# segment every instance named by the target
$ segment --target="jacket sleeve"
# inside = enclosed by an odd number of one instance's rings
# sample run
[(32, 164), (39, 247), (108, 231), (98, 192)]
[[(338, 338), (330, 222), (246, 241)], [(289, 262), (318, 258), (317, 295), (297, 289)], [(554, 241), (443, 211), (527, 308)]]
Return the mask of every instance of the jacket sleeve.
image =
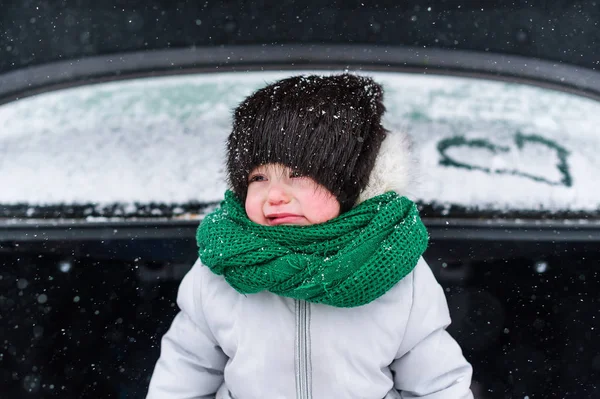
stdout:
[(412, 306), (403, 340), (395, 360), (390, 367), (394, 376), (394, 384), (402, 398), (455, 399), (469, 399), (473, 398), (470, 388), (472, 373), (472, 367), (463, 356), (461, 348), (445, 329), (451, 323), (445, 295), (426, 262), (422, 258), (412, 273), (413, 283)]
[(201, 265), (198, 261), (181, 282), (178, 293), (177, 301), (180, 311), (174, 319), (169, 329), (162, 339), (160, 356), (156, 364), (150, 383), (147, 399), (165, 398), (172, 399), (186, 399), (213, 398), (219, 387), (223, 382), (223, 372), (227, 358), (219, 346), (205, 319), (201, 300), (202, 292), (202, 280)]

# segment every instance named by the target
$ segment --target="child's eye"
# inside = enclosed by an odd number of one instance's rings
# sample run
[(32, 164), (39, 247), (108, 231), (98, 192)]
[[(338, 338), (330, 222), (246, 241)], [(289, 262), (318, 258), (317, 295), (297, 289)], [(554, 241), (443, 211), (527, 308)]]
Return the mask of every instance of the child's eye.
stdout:
[(291, 178), (298, 178), (307, 177), (299, 171), (295, 171), (291, 170), (289, 176)]
[(258, 174), (257, 174), (249, 177), (248, 182), (250, 183), (254, 182), (265, 181), (266, 180), (265, 176)]

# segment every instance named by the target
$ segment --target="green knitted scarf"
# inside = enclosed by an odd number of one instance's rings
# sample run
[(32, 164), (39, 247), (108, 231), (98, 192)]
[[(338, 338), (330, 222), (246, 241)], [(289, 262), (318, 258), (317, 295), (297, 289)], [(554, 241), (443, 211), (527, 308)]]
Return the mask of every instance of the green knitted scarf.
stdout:
[(266, 290), (281, 296), (340, 307), (353, 307), (366, 304), (380, 297), (413, 270), (427, 246), (428, 234), (419, 216), (415, 204), (406, 198), (390, 192), (372, 198), (335, 218), (324, 223), (307, 226), (263, 226), (249, 220), (242, 205), (231, 191), (227, 191), (220, 207), (204, 219), (197, 230), (197, 241), (201, 262), (218, 275), (223, 275), (225, 279), (234, 289), (243, 294), (255, 293)]

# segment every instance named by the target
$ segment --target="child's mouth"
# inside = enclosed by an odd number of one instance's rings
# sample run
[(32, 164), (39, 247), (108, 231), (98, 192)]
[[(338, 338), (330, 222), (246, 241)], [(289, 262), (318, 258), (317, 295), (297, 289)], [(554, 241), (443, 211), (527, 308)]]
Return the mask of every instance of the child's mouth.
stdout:
[(266, 217), (268, 225), (273, 226), (277, 225), (292, 224), (300, 224), (302, 218), (300, 215), (292, 214), (287, 214), (281, 213), (283, 214), (270, 215)]

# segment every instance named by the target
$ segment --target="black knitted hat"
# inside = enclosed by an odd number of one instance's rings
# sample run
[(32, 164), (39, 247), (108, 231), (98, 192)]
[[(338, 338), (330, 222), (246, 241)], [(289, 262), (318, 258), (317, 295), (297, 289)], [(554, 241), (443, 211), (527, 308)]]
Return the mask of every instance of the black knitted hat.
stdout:
[(361, 191), (366, 187), (381, 144), (387, 133), (380, 122), (384, 111), (382, 87), (370, 78), (347, 74), (330, 76), (295, 76), (281, 80), (258, 90), (244, 100), (235, 110), (232, 131), (227, 142), (227, 167), (229, 183), (234, 193), (244, 202), (248, 186), (248, 175), (255, 167), (270, 163), (280, 163), (310, 177), (325, 187), (338, 199), (342, 212), (352, 209)]

